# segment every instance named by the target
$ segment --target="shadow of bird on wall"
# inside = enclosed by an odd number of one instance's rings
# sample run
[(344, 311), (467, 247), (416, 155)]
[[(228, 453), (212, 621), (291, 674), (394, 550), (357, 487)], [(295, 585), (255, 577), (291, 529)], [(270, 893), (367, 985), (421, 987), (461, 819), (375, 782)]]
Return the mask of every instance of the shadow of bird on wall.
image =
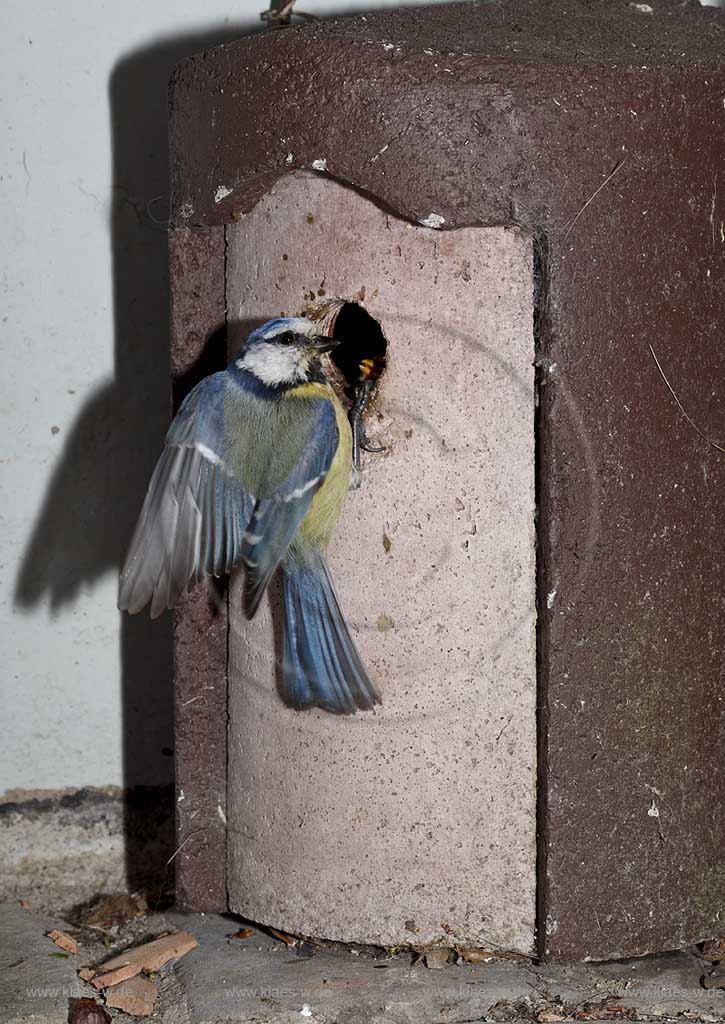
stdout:
[[(16, 580), (15, 607), (22, 612), (47, 600), (54, 611), (60, 611), (102, 576), (120, 569), (171, 415), (171, 385), (169, 371), (169, 292), (166, 212), (169, 191), (168, 128), (168, 83), (175, 65), (184, 58), (263, 28), (249, 24), (233, 27), (224, 25), (155, 42), (123, 57), (112, 71), (109, 84), (113, 174), (109, 195), (115, 349), (114, 377), (92, 393), (69, 432), (51, 478)], [(149, 875), (162, 871), (173, 846), (173, 662), (171, 616), (153, 624), (146, 615), (119, 618), (122, 688), (124, 787), (158, 786), (163, 788), (162, 841), (152, 857), (145, 846), (144, 831), (135, 820), (138, 800), (127, 800), (128, 866), (131, 886), (139, 887)], [(175, 386), (177, 400), (202, 377), (226, 365), (226, 340), (223, 331), (216, 331), (196, 365)], [(103, 343), (103, 325), (99, 325), (99, 344)]]

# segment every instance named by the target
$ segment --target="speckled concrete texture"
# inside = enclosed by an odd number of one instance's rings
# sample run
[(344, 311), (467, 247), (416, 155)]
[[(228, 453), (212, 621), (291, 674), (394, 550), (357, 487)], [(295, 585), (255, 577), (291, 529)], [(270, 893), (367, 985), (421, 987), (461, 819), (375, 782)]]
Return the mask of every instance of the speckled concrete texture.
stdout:
[(230, 320), (243, 336), (251, 322), (301, 310), (313, 298), (336, 296), (359, 301), (382, 323), (389, 342), (390, 363), (370, 425), (372, 440), (386, 446), (385, 454), (365, 457), (363, 487), (350, 495), (328, 557), (359, 647), (382, 691), (384, 705), (375, 713), (340, 719), (321, 712), (296, 713), (283, 706), (276, 692), (274, 617), (266, 605), (251, 625), (242, 617), (238, 577), (230, 601), (229, 698), (228, 886), (230, 907), (246, 916), (296, 933), (387, 945), (461, 942), (527, 952), (533, 949), (535, 878), (535, 626), (532, 246), (516, 228), (463, 229), (444, 233), (396, 219), (366, 199), (319, 174), (288, 176), (227, 232), (227, 299)]

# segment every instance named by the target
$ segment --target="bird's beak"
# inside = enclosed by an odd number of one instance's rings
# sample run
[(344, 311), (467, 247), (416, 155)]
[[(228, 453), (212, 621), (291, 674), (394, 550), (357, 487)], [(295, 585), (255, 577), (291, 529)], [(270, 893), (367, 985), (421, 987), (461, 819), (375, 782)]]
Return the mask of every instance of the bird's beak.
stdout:
[(318, 354), (322, 354), (330, 352), (339, 345), (340, 340), (329, 336), (319, 335), (315, 335), (310, 340), (310, 347)]

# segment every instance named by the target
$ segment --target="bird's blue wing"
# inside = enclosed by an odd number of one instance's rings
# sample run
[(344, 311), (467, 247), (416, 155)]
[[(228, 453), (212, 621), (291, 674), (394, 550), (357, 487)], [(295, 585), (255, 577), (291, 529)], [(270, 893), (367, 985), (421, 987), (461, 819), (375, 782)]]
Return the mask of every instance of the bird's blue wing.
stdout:
[(249, 617), (253, 616), (270, 579), (286, 552), (309, 508), (315, 494), (323, 484), (338, 448), (339, 436), (334, 406), (326, 399), (319, 399), (312, 404), (312, 421), (308, 439), (295, 466), (274, 494), (257, 502), (246, 530), (242, 550), (242, 559), (246, 569), (244, 608)]
[(164, 450), (154, 471), (120, 579), (119, 609), (135, 613), (151, 601), (151, 616), (156, 617), (166, 608), (171, 608), (192, 581), (206, 574), (220, 575), (229, 571), (240, 558), (245, 528), (254, 506), (254, 500), (225, 465), (223, 437), (226, 374), (218, 373), (201, 381), (185, 399), (167, 434)]

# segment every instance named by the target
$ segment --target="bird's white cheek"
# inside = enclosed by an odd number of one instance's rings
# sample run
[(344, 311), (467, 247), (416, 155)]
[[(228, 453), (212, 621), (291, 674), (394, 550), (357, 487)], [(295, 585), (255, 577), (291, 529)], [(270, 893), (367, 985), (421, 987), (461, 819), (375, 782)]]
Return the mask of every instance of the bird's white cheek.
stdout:
[(251, 372), (266, 385), (271, 386), (292, 382), (303, 376), (306, 372), (309, 359), (296, 348), (270, 347), (265, 351), (259, 351), (255, 350), (247, 353), (237, 362), (238, 366)]

